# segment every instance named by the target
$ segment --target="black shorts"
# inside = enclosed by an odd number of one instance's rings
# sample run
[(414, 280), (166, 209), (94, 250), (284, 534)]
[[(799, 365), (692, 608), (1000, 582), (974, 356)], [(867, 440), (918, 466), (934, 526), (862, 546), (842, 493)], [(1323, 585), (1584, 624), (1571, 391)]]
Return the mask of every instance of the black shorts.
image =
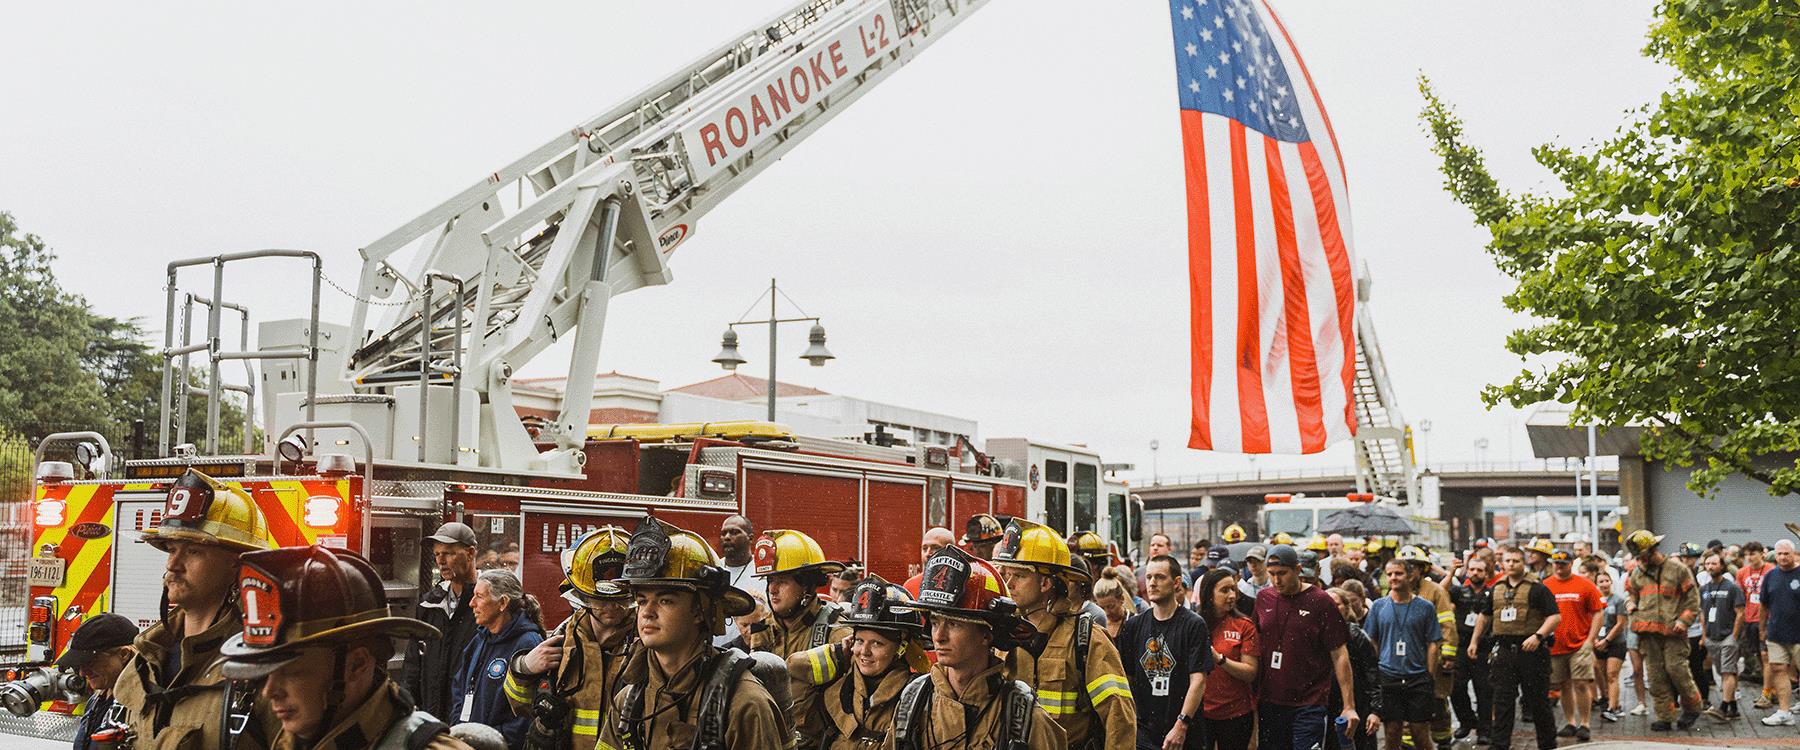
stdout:
[(1754, 657), (1762, 651), (1762, 642), (1760, 622), (1744, 622), (1739, 639), (1740, 652), (1748, 657)]
[(1622, 637), (1621, 639), (1611, 642), (1604, 651), (1597, 651), (1595, 654), (1596, 658), (1601, 660), (1610, 659), (1627, 660), (1628, 654)]
[(1430, 722), (1434, 719), (1437, 702), (1432, 680), (1429, 674), (1399, 677), (1383, 674), (1380, 681), (1383, 704), (1381, 715), (1384, 722), (1397, 721), (1420, 723)]

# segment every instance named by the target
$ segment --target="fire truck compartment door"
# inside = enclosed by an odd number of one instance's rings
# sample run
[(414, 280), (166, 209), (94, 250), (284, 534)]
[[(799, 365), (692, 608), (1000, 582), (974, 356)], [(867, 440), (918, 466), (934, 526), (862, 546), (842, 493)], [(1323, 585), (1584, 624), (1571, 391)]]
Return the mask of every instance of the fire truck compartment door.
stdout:
[(111, 611), (131, 619), (142, 627), (160, 619), (162, 590), (161, 581), (167, 555), (144, 541), (141, 533), (159, 520), (166, 500), (162, 494), (135, 497), (119, 496), (115, 502), (114, 534), (115, 543), (110, 585)]

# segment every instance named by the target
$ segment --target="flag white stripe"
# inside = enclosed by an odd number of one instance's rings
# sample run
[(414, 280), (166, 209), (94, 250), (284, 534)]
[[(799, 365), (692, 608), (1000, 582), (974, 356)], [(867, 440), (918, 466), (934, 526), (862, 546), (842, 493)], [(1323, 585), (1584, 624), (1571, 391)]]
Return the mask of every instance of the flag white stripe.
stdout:
[(1231, 179), (1230, 119), (1206, 112), (1202, 115), (1212, 266), (1212, 385), (1208, 406), (1214, 450), (1240, 453), (1243, 449), (1238, 392), (1236, 330), (1238, 300), (1234, 185)]
[(1306, 322), (1311, 335), (1320, 382), (1321, 409), (1327, 444), (1351, 436), (1344, 416), (1348, 395), (1341, 385), (1341, 368), (1346, 353), (1338, 323), (1338, 308), (1316, 209), (1298, 143), (1282, 143), (1281, 149), (1293, 211), (1296, 244), (1305, 280), (1305, 293), (1310, 320)]
[(1278, 453), (1299, 453), (1300, 445), (1296, 408), (1293, 396), (1280, 259), (1275, 236), (1276, 224), (1272, 205), (1264, 136), (1256, 131), (1246, 129), (1245, 152), (1249, 180), (1259, 307), (1257, 344), (1262, 372), (1262, 398), (1268, 418), (1271, 451)]

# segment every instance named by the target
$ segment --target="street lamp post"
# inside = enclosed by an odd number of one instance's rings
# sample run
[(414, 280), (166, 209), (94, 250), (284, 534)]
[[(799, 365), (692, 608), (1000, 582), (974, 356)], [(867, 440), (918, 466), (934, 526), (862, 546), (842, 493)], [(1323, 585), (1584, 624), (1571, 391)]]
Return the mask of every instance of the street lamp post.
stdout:
[(765, 388), (767, 421), (776, 422), (777, 384), (777, 356), (778, 325), (784, 323), (807, 322), (813, 323), (808, 335), (809, 347), (800, 357), (816, 368), (835, 358), (825, 347), (826, 335), (818, 317), (806, 316), (791, 318), (778, 318), (777, 295), (786, 296), (777, 289), (776, 280), (772, 278), (766, 295), (769, 300), (769, 317), (764, 320), (742, 320), (729, 324), (723, 335), (721, 352), (711, 360), (730, 372), (747, 362), (738, 351), (738, 337), (734, 327), (741, 325), (767, 325), (769, 345), (768, 378)]
[(1152, 439), (1150, 442), (1149, 447), (1152, 452), (1153, 480), (1153, 486), (1160, 486), (1160, 482), (1157, 459), (1157, 454), (1160, 444), (1158, 440)]

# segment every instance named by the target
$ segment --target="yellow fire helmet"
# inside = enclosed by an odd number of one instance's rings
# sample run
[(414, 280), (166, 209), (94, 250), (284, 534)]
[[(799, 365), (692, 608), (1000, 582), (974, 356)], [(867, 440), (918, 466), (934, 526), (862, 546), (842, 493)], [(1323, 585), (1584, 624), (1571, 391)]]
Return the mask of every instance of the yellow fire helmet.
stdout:
[(1524, 545), (1523, 549), (1527, 551), (1537, 552), (1547, 556), (1555, 553), (1555, 548), (1552, 542), (1546, 538), (1537, 538)]
[[(754, 543), (752, 551), (754, 577), (764, 578), (775, 575), (801, 575), (811, 572), (819, 574), (820, 579), (847, 569), (843, 563), (827, 560), (820, 545), (808, 535), (800, 531), (784, 529), (761, 531)], [(826, 583), (821, 579), (817, 585), (822, 586)]]
[(1624, 540), (1624, 546), (1635, 555), (1642, 555), (1658, 546), (1666, 535), (1657, 535), (1646, 529), (1639, 529), (1630, 533)]
[(1106, 541), (1097, 533), (1089, 529), (1077, 532), (1069, 537), (1068, 544), (1073, 553), (1089, 558), (1105, 558), (1109, 556), (1109, 551)]
[(168, 490), (162, 515), (156, 524), (142, 531), (142, 539), (157, 549), (167, 553), (170, 542), (182, 541), (220, 546), (240, 551), (254, 551), (274, 548), (266, 520), (249, 494), (242, 489), (216, 480), (196, 470), (190, 469)]
[(1225, 528), (1222, 534), (1223, 540), (1227, 543), (1237, 543), (1245, 541), (1247, 537), (1247, 533), (1241, 525), (1234, 523)]
[(1430, 564), (1430, 558), (1426, 551), (1421, 547), (1414, 545), (1407, 545), (1399, 550), (1394, 559), (1404, 562), (1414, 562)]
[(1346, 539), (1344, 543), (1344, 549), (1361, 551), (1364, 549), (1364, 544), (1361, 539)]
[(755, 602), (747, 592), (730, 585), (730, 573), (720, 565), (718, 556), (705, 540), (693, 532), (681, 529), (653, 517), (646, 517), (631, 537), (619, 582), (627, 591), (673, 589), (696, 591), (707, 600), (713, 636), (724, 634), (724, 618), (748, 615), (756, 609)]
[(992, 561), (995, 566), (1026, 568), (1043, 574), (1086, 581), (1091, 577), (1072, 565), (1070, 553), (1066, 542), (1056, 531), (1043, 524), (1016, 518), (1007, 525), (1003, 538), (995, 549)]
[(565, 576), (576, 595), (587, 600), (614, 601), (629, 599), (629, 593), (616, 582), (622, 573), (628, 550), (630, 534), (620, 526), (608, 525), (588, 532), (561, 553), (562, 566)]
[(1305, 547), (1306, 550), (1318, 552), (1323, 552), (1328, 550), (1327, 542), (1324, 536), (1315, 534), (1308, 541)]

